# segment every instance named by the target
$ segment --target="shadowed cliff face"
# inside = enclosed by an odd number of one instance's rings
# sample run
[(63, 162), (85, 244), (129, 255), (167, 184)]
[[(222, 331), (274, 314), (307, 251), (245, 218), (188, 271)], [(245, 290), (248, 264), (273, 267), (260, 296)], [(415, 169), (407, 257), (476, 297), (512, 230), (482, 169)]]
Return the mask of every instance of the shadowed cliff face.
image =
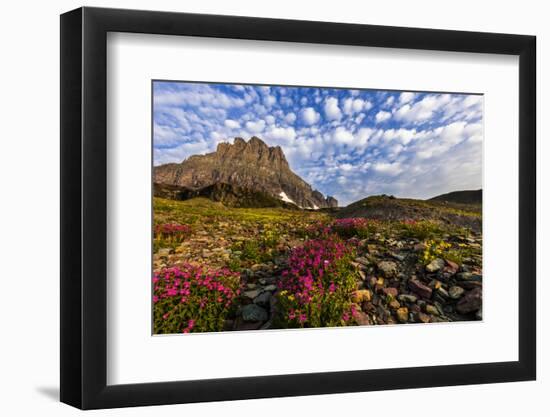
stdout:
[(301, 208), (318, 208), (337, 207), (338, 201), (331, 197), (326, 198), (298, 176), (291, 171), (282, 149), (278, 146), (270, 147), (257, 137), (253, 137), (247, 142), (240, 138), (236, 138), (233, 144), (227, 143), (220, 143), (215, 152), (203, 155), (194, 155), (179, 164), (166, 164), (154, 168), (154, 183), (183, 187), (193, 190), (197, 190), (215, 184), (221, 183), (234, 185), (239, 187), (264, 193), (268, 195), (287, 202), (294, 203)]

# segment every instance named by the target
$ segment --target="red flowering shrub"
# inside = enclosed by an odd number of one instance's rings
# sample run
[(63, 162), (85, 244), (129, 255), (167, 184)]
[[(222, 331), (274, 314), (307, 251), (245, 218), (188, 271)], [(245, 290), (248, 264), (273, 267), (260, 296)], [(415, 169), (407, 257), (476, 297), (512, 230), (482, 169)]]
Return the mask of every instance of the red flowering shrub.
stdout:
[(356, 269), (349, 263), (354, 257), (354, 249), (352, 245), (345, 243), (333, 236), (322, 239), (315, 239), (307, 241), (302, 247), (295, 248), (292, 252), (289, 259), (289, 269), (283, 271), (277, 296), (279, 313), (279, 322), (282, 327), (325, 327), (346, 325), (351, 319), (354, 313), (351, 296), (356, 287)]
[(164, 269), (153, 276), (154, 330), (155, 334), (219, 331), (223, 329), (224, 321), (233, 306), (233, 302), (240, 292), (240, 274), (227, 269), (215, 270), (209, 270), (201, 266), (195, 266), (187, 264), (180, 268), (175, 267)]
[(190, 236), (192, 230), (190, 226), (186, 225), (171, 223), (164, 224), (157, 224), (154, 228), (154, 237), (153, 246), (155, 253), (158, 249), (167, 247), (172, 248), (176, 248), (185, 239)]
[(317, 238), (321, 237), (326, 236), (332, 233), (332, 226), (323, 222), (317, 222), (309, 225), (305, 230), (305, 237), (312, 238)]
[(375, 232), (378, 224), (376, 220), (361, 218), (344, 218), (335, 220), (331, 223), (327, 224), (321, 222), (310, 225), (306, 230), (307, 237), (325, 237), (331, 234), (336, 234), (345, 240), (354, 237), (363, 239), (368, 237), (369, 233)]
[(155, 234), (155, 238), (163, 240), (175, 241), (180, 242), (186, 237), (190, 235), (191, 231), (191, 226), (179, 224), (171, 223), (161, 224), (156, 225), (154, 230)]
[(343, 218), (341, 219), (337, 219), (333, 222), (332, 226), (332, 230), (336, 233), (343, 238), (350, 238), (356, 236), (360, 238), (366, 238), (369, 233), (369, 226), (375, 221), (362, 218)]

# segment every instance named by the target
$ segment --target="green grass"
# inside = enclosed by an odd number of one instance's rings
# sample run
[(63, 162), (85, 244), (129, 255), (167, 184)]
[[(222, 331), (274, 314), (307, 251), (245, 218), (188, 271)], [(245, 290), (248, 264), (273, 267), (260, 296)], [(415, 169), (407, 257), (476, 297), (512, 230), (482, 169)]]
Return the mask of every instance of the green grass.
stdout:
[(374, 207), (382, 204), (386, 204), (390, 203), (402, 206), (428, 208), (446, 214), (453, 214), (461, 216), (467, 216), (481, 218), (481, 205), (471, 204), (449, 203), (443, 203), (435, 201), (420, 200), (403, 198), (395, 199), (390, 199), (386, 196), (372, 196), (355, 203), (364, 207)]

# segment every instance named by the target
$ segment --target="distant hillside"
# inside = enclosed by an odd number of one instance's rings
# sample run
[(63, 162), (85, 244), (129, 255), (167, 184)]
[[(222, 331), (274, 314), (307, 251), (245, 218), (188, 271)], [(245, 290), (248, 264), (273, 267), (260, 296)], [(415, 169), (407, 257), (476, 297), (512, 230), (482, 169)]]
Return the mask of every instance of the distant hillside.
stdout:
[(291, 209), (299, 209), (296, 205), (271, 196), (268, 194), (229, 184), (222, 183), (218, 183), (197, 189), (190, 189), (173, 185), (160, 184), (154, 183), (154, 196), (157, 197), (175, 200), (186, 200), (198, 197), (204, 197), (216, 202), (220, 202), (228, 207), (243, 208), (260, 208), (275, 207)]
[(429, 201), (446, 202), (450, 203), (469, 204), (482, 204), (482, 189), (478, 190), (474, 190), (456, 191), (440, 195), (429, 199)]
[(248, 142), (240, 138), (235, 138), (233, 143), (219, 143), (215, 152), (202, 155), (194, 155), (181, 162), (162, 165), (154, 168), (154, 183), (182, 187), (191, 190), (198, 191), (217, 184), (229, 184), (239, 189), (261, 193), (269, 196), (276, 200), (294, 204), (300, 208), (309, 209), (315, 209), (337, 207), (338, 201), (331, 196), (326, 197), (297, 175), (291, 170), (282, 149), (278, 146), (270, 147), (258, 137), (252, 137)]
[(476, 231), (481, 231), (481, 208), (479, 205), (451, 203), (445, 202), (426, 200), (403, 199), (385, 195), (379, 196), (371, 196), (353, 203), (335, 212), (335, 216), (340, 218), (355, 217), (361, 217), (382, 220), (437, 220), (447, 224), (452, 224), (470, 228)]

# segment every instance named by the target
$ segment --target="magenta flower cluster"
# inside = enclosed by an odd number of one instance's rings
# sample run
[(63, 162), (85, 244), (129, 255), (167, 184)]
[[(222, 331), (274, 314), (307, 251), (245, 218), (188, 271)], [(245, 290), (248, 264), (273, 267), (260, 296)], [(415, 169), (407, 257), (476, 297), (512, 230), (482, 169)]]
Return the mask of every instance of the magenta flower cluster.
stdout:
[(187, 225), (178, 224), (172, 223), (168, 223), (164, 224), (160, 224), (156, 225), (154, 230), (156, 235), (162, 235), (163, 237), (176, 236), (182, 236), (180, 235), (188, 236), (191, 232), (191, 227)]
[(356, 287), (355, 280), (355, 270), (351, 267), (350, 262), (354, 254), (354, 246), (340, 240), (337, 236), (331, 235), (323, 238), (306, 241), (303, 246), (293, 249), (289, 259), (289, 268), (283, 272), (279, 287), (278, 299), (283, 322), (290, 327), (321, 327), (341, 325), (350, 320), (352, 315), (350, 297)]
[(343, 218), (334, 220), (333, 222), (328, 224), (322, 223), (317, 223), (312, 225), (307, 229), (308, 235), (318, 237), (325, 237), (331, 234), (336, 234), (345, 239), (353, 237), (366, 238), (370, 228), (374, 227), (378, 224), (377, 220), (361, 218)]
[(361, 228), (367, 227), (370, 221), (364, 218), (341, 218), (343, 219), (338, 219), (334, 220), (333, 225), (333, 227), (337, 229), (340, 228), (344, 229)]
[(217, 270), (210, 270), (200, 266), (186, 264), (180, 267), (166, 268), (153, 275), (153, 293), (155, 333), (188, 333), (192, 331), (217, 331), (222, 330), (225, 318), (232, 306), (234, 299), (240, 294), (239, 273), (233, 272), (226, 268)]

